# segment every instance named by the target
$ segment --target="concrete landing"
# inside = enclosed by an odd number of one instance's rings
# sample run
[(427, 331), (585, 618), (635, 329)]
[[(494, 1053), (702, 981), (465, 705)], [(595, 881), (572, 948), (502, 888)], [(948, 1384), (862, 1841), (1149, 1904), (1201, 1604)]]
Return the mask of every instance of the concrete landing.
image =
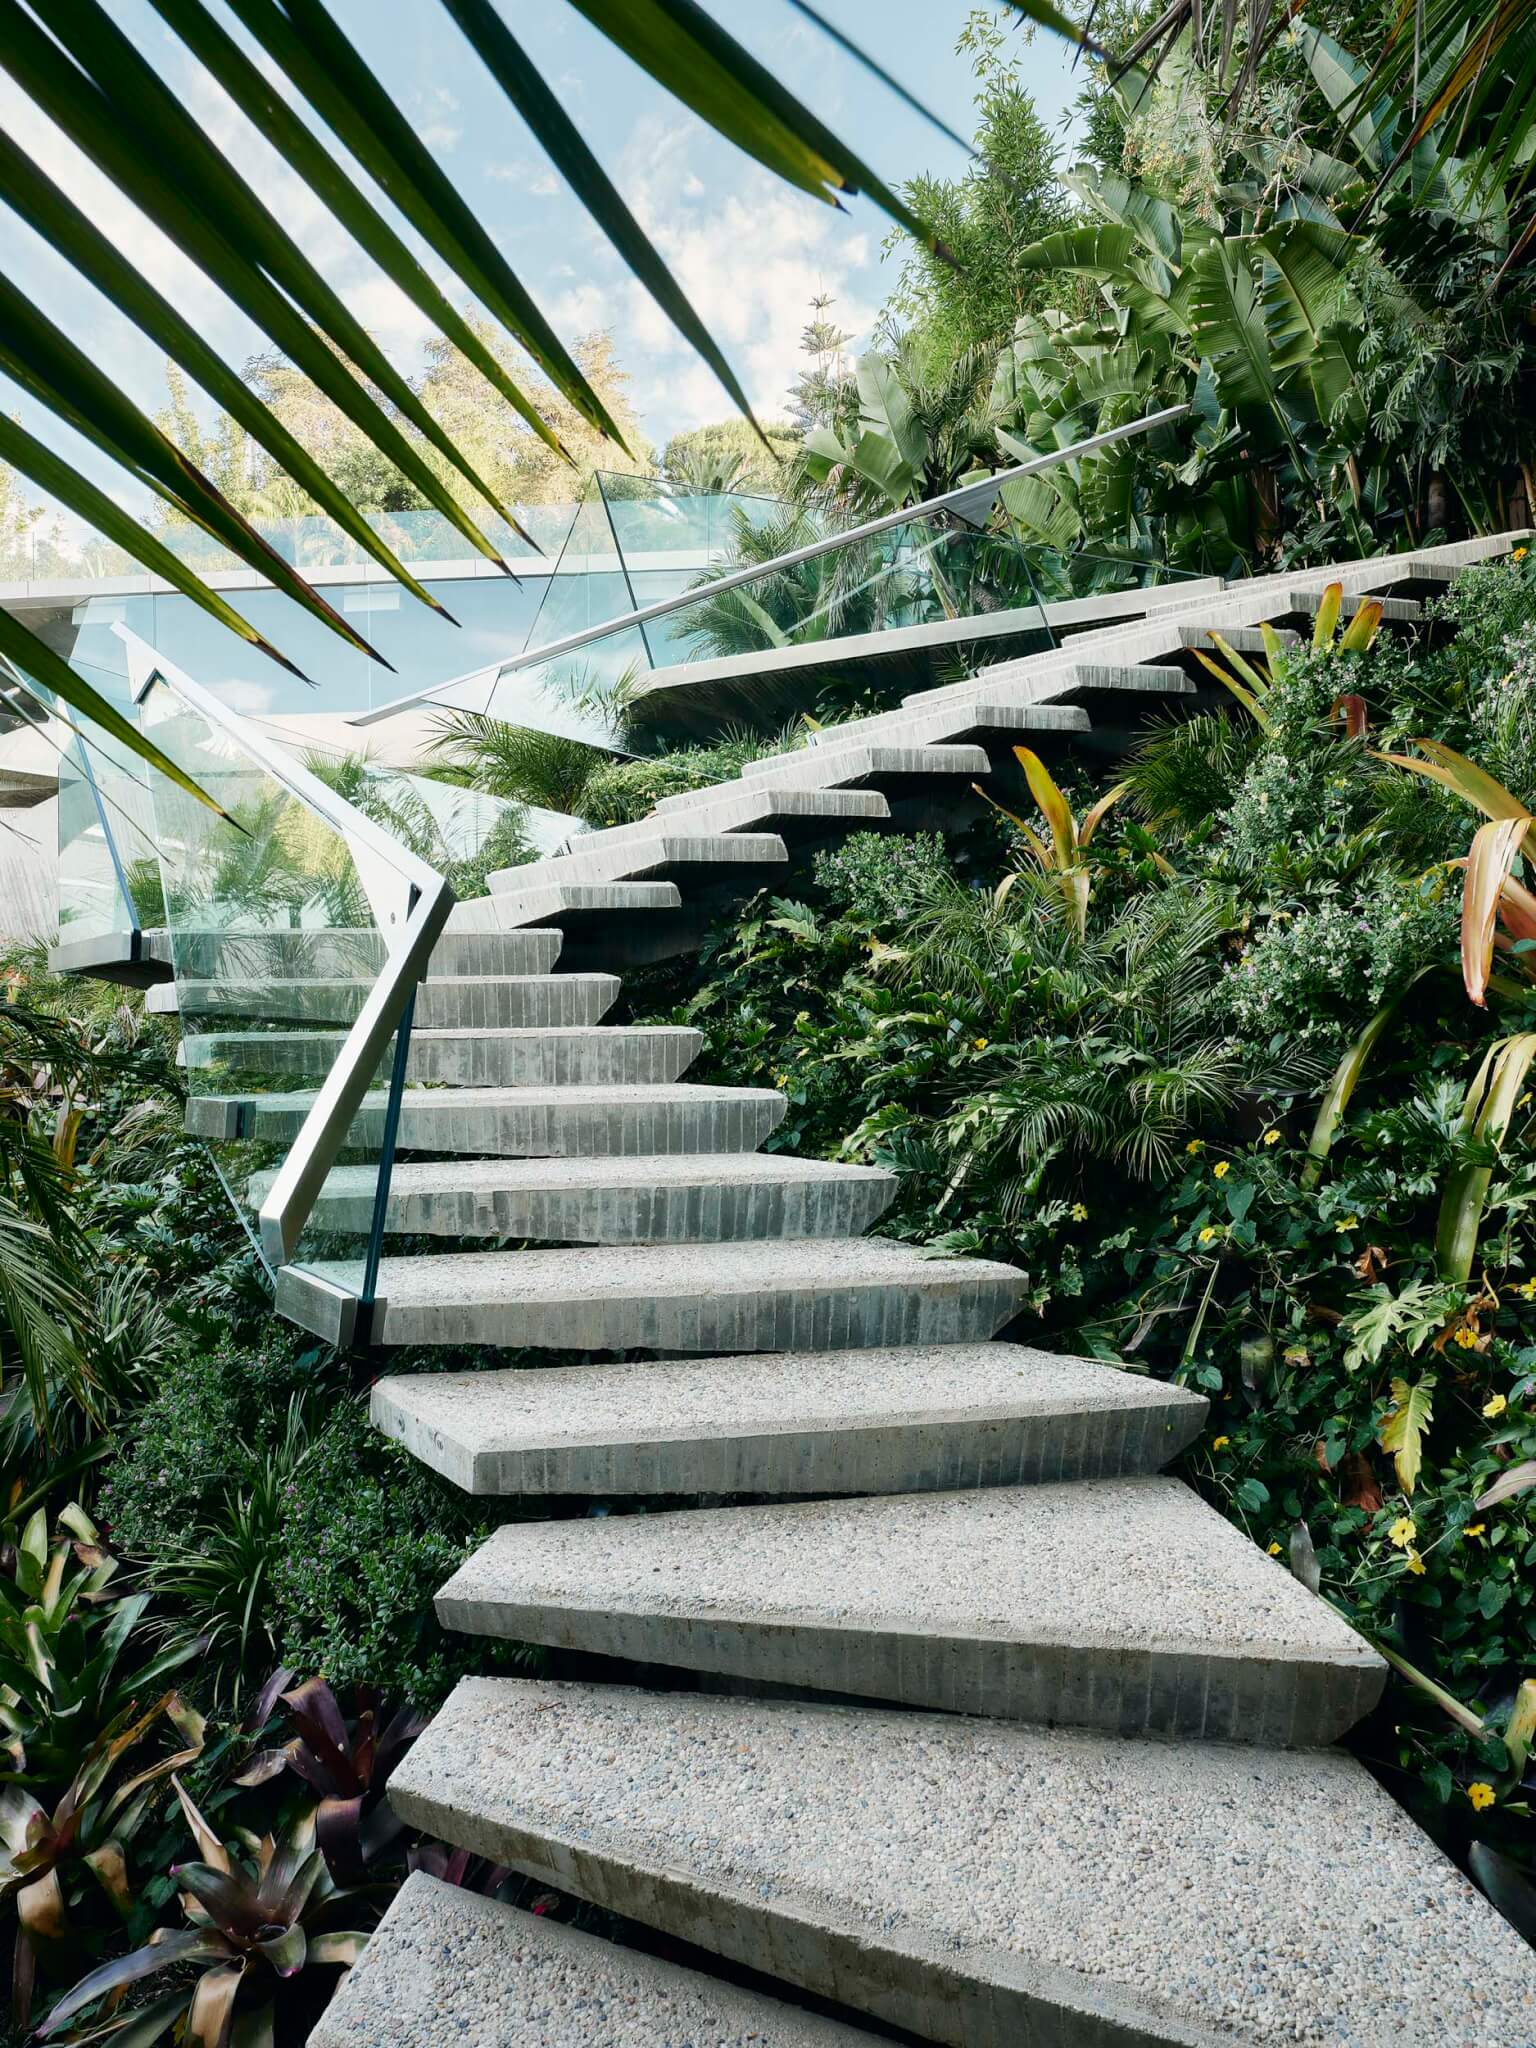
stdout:
[(872, 2036), (796, 2008), (417, 1873), (409, 1877), (309, 2039), (309, 2048), (860, 2048), (871, 2048)]
[(457, 1570), (437, 1598), (446, 1628), (954, 1712), (1144, 1733), (1288, 1746), (1325, 1744), (1344, 1734), (1380, 1697), (1387, 1666), (1334, 1612), (1178, 1480), (1136, 1476), (1068, 1484), (505, 1525)]
[[(393, 1171), (386, 1228), (390, 1231), (464, 1237), (496, 1237), (547, 1243), (634, 1244), (859, 1235), (873, 1226), (896, 1193), (896, 1178), (880, 1169), (798, 1160), (794, 1155), (716, 1152), (607, 1158), (538, 1158), (521, 1161), (399, 1161)], [(318, 1227), (366, 1232), (370, 1225), (377, 1175), (373, 1166), (333, 1169), (312, 1212)], [(272, 1176), (253, 1177), (250, 1197), (257, 1206)]]
[[(991, 1336), (1015, 1313), (1028, 1289), (1028, 1275), (998, 1262), (926, 1259), (888, 1239), (857, 1239), (469, 1253), (381, 1261), (373, 1340), (385, 1344), (494, 1344), (541, 1349), (693, 1351), (836, 1350), (872, 1345), (963, 1342)], [(359, 1292), (362, 1266), (350, 1261), (280, 1269), (277, 1310), (321, 1336), (334, 1337), (337, 1291)]]
[[(412, 1088), (402, 1095), (398, 1144), (401, 1149), (486, 1157), (594, 1157), (754, 1151), (785, 1115), (785, 1100), (777, 1091), (681, 1084), (600, 1087)], [(186, 1105), (185, 1126), (189, 1134), (223, 1142), (237, 1137), (282, 1143), (296, 1137), (315, 1096), (301, 1091), (245, 1095), (193, 1096)], [(383, 1132), (386, 1097), (382, 1089), (366, 1096), (348, 1135), (352, 1145), (377, 1147)]]
[(434, 1470), (473, 1494), (612, 1495), (729, 1493), (858, 1494), (988, 1486), (1155, 1470), (1183, 1450), (1204, 1423), (1208, 1403), (1201, 1396), (1092, 1361), (1001, 1343), (756, 1355), (539, 1371), (449, 1373), (381, 1379), (372, 1390), (372, 1420)]
[(1516, 1933), (1361, 1768), (1345, 1755), (1155, 1741), (864, 1708), (846, 1709), (512, 1680), (466, 1679), (391, 1779), (390, 1801), (409, 1822), (590, 1900), (956, 2048), (1234, 2048), (1402, 2048), (1510, 2048), (1536, 2040), (1536, 1958)]

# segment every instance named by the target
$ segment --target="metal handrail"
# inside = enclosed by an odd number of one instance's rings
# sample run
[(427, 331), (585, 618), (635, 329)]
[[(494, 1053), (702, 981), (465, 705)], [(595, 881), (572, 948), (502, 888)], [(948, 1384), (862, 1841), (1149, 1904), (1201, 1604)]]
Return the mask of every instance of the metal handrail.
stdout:
[(946, 512), (964, 518), (987, 510), (1006, 485), (1175, 421), (1191, 411), (1190, 404), (1182, 402), (919, 503), (820, 538), (760, 563), (750, 565), (513, 656), (498, 660), (354, 716), (348, 723), (362, 728), (485, 678), (495, 681), (563, 655), (623, 630), (638, 628), (736, 588), (886, 532)]
[[(229, 738), (290, 793), (336, 831), (380, 857), (406, 886), (407, 904), (405, 918), (384, 931), (387, 958), (260, 1206), (258, 1224), (262, 1246), (275, 1267), (289, 1262), (323, 1185), (341, 1151), (389, 1041), (402, 1026), (455, 898), (447, 880), (224, 703), (178, 669), (120, 622), (113, 628), (126, 647), (132, 699), (141, 704), (157, 681)], [(381, 1183), (376, 1211), (381, 1218), (388, 1161), (388, 1142), (381, 1154)]]

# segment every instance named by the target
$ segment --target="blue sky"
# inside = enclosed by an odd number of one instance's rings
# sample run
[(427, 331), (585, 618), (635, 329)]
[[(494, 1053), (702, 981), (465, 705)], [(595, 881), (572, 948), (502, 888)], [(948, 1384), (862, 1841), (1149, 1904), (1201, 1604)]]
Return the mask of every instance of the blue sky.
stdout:
[[(843, 214), (778, 184), (654, 86), (562, 0), (522, 0), (508, 17), (722, 342), (756, 406), (780, 412), (813, 292), (831, 292), (841, 323), (861, 336), (895, 278), (894, 260), (881, 260), (886, 221), (864, 200)], [(339, 18), (567, 339), (597, 327), (612, 328), (646, 430), (659, 445), (671, 431), (726, 414), (729, 401), (590, 226), (436, 0), (331, 0)], [(141, 0), (107, 0), (112, 13), (238, 162), (402, 369), (417, 367), (425, 328), (412, 306), (342, 237)], [(955, 173), (963, 156), (782, 0), (705, 0), (717, 17), (892, 182), (920, 170)], [(255, 330), (83, 161), (0, 74), (0, 120), (187, 311), (232, 362), (261, 345)], [(820, 0), (821, 9), (963, 135), (972, 129), (970, 63), (953, 52), (971, 0)], [(6, 269), (150, 408), (164, 399), (160, 356), (13, 217), (3, 213)], [(1065, 52), (1044, 36), (1021, 51), (1026, 80), (1053, 126), (1074, 93)], [(38, 429), (46, 418), (0, 381), (0, 401)], [(70, 454), (110, 487), (113, 475), (68, 436)], [(49, 421), (46, 434), (64, 450), (66, 435)]]

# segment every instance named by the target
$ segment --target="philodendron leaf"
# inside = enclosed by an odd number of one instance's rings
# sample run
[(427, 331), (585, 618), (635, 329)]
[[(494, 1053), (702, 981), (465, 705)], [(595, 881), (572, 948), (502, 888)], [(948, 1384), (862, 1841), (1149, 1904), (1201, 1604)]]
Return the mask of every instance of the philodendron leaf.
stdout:
[(1293, 1574), (1313, 1594), (1319, 1593), (1321, 1585), (1321, 1569), (1306, 1521), (1302, 1520), (1296, 1523), (1290, 1539), (1290, 1563)]
[(1436, 1382), (1435, 1375), (1427, 1375), (1412, 1385), (1400, 1378), (1393, 1378), (1390, 1387), (1393, 1406), (1380, 1422), (1379, 1439), (1383, 1449), (1393, 1455), (1398, 1478), (1405, 1494), (1412, 1495), (1421, 1467), (1424, 1440), (1433, 1418), (1432, 1395)]
[(1495, 1506), (1536, 1485), (1536, 1459), (1525, 1460), (1509, 1466), (1502, 1472), (1497, 1480), (1476, 1499), (1475, 1508), (1482, 1510)]

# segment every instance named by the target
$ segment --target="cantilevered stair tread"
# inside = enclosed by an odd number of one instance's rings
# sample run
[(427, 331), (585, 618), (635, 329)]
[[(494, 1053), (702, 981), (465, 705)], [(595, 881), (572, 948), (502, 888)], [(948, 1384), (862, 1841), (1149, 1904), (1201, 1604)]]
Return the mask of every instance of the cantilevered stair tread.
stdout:
[(472, 1493), (614, 1495), (727, 1493), (860, 1494), (1012, 1484), (1157, 1469), (1185, 1448), (1205, 1421), (1205, 1397), (1100, 1363), (1001, 1342), (673, 1360), (595, 1367), (435, 1374), (382, 1378), (372, 1390), (373, 1422), (437, 1472)]
[(1536, 2041), (1536, 1964), (1524, 1942), (1358, 1764), (1345, 1755), (1168, 1742), (935, 1715), (513, 1680), (465, 1679), (391, 1779), (390, 1802), (410, 1823), (611, 1909), (956, 2048), (1144, 2048), (1148, 2043), (1194, 2048), (1292, 2048), (1300, 2041), (1332, 2048), (1479, 2048)]
[(310, 2048), (874, 2048), (873, 2037), (857, 2029), (454, 1886), (417, 1871), (408, 1879), (309, 2038)]
[[(402, 1094), (398, 1143), (403, 1150), (482, 1156), (600, 1156), (755, 1151), (783, 1119), (786, 1101), (777, 1091), (677, 1082), (639, 1085), (409, 1088)], [(310, 1091), (283, 1091), (263, 1094), (194, 1096), (188, 1100), (185, 1122), (188, 1133), (221, 1141), (237, 1137), (281, 1141), (295, 1138), (315, 1098)], [(366, 1095), (351, 1128), (350, 1143), (376, 1146), (382, 1135), (387, 1102), (383, 1089)]]
[[(550, 1243), (627, 1244), (858, 1235), (872, 1227), (897, 1193), (896, 1176), (879, 1169), (801, 1160), (790, 1154), (703, 1152), (621, 1157), (542, 1157), (502, 1160), (400, 1161), (392, 1174), (386, 1230), (457, 1237), (491, 1236)], [(320, 1191), (312, 1216), (317, 1227), (367, 1232), (378, 1180), (373, 1166), (334, 1168)], [(258, 1205), (273, 1176), (254, 1176), (249, 1194)]]
[[(967, 1341), (992, 1336), (1015, 1313), (1028, 1289), (1028, 1275), (1001, 1263), (966, 1259), (925, 1259), (906, 1246), (880, 1239), (810, 1240), (458, 1253), (381, 1260), (372, 1336), (382, 1344), (497, 1344), (555, 1349), (703, 1352), (814, 1349)], [(354, 1295), (360, 1291), (361, 1263), (349, 1261), (280, 1269), (278, 1309), (321, 1335), (333, 1334), (337, 1288)]]
[[(619, 991), (619, 978), (607, 973), (522, 975), (426, 979), (415, 991), (414, 1022), (425, 1029), (540, 1027), (595, 1023), (609, 1010)], [(207, 1029), (200, 1019), (245, 1018), (282, 1022), (351, 1025), (376, 987), (378, 975), (362, 974), (352, 979), (274, 978), (270, 980), (177, 982), (177, 996), (184, 1029)]]
[[(643, 1085), (676, 1081), (703, 1049), (704, 1034), (693, 1027), (664, 1025), (624, 1026), (575, 1026), (412, 1029), (408, 1053), (407, 1082), (459, 1086)], [(346, 1035), (342, 1030), (211, 1032), (193, 1038), (187, 1050), (194, 1070), (220, 1064), (230, 1069), (322, 1079), (340, 1054)]]
[(1195, 1738), (1306, 1747), (1335, 1740), (1376, 1704), (1387, 1666), (1341, 1618), (1178, 1480), (1144, 1476), (1044, 1485), (504, 1525), (448, 1580), (437, 1601), (444, 1626), (480, 1634), (955, 1712)]

